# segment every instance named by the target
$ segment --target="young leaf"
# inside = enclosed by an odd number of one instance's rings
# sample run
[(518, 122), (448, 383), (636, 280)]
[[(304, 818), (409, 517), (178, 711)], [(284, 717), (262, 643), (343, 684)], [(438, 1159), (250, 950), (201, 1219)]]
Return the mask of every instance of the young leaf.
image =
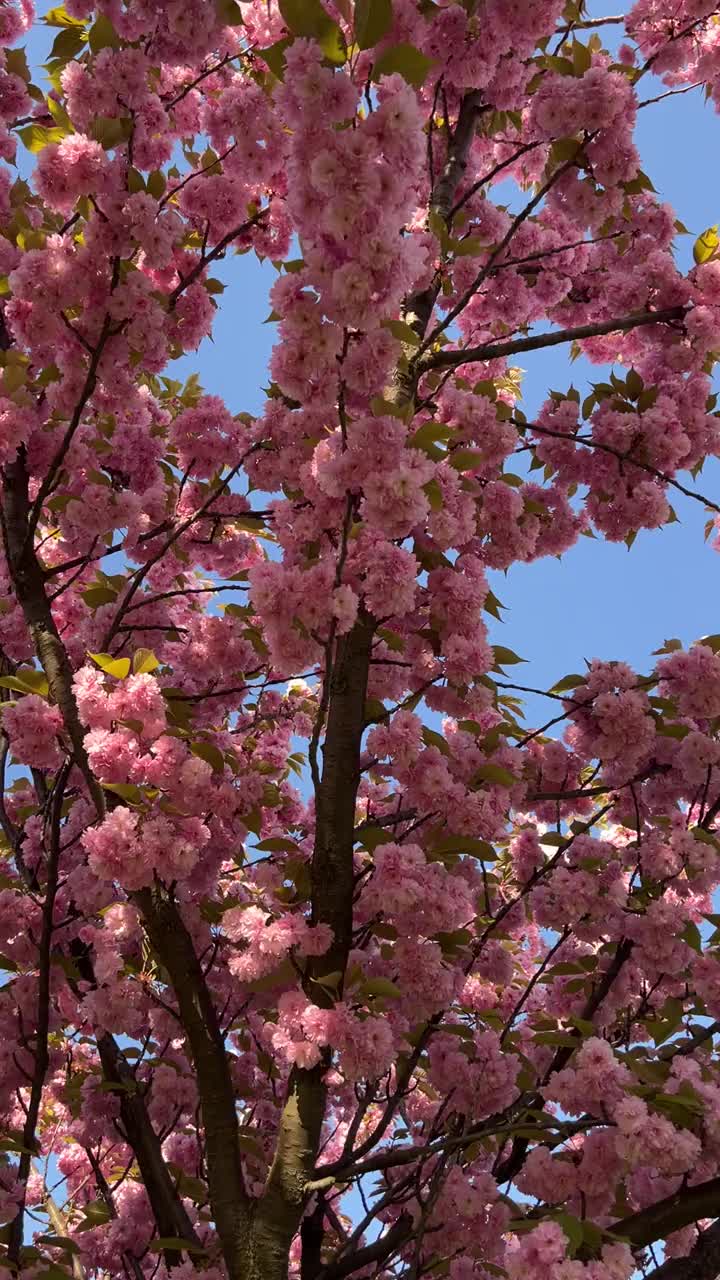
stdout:
[(371, 997), (375, 996), (394, 999), (399, 998), (402, 994), (401, 990), (394, 982), (382, 977), (376, 977), (368, 979), (361, 984), (360, 989), (361, 994), (366, 997)]
[(155, 670), (160, 666), (160, 662), (151, 650), (144, 648), (140, 648), (135, 652), (132, 662), (132, 669), (134, 674), (142, 674), (149, 673)]
[(372, 77), (376, 82), (383, 76), (398, 73), (414, 88), (420, 88), (423, 84), (434, 61), (408, 42), (389, 47), (374, 64)]
[(693, 250), (693, 254), (696, 264), (700, 265), (710, 260), (716, 252), (720, 243), (720, 239), (718, 236), (718, 224), (706, 229), (698, 238), (695, 243)]
[(113, 658), (112, 655), (103, 653), (89, 653), (89, 656), (104, 673), (118, 679), (123, 679), (127, 677), (130, 672), (131, 666), (131, 662), (129, 658)]
[(354, 31), (356, 43), (360, 49), (368, 49), (377, 44), (388, 32), (392, 24), (392, 0), (355, 0)]

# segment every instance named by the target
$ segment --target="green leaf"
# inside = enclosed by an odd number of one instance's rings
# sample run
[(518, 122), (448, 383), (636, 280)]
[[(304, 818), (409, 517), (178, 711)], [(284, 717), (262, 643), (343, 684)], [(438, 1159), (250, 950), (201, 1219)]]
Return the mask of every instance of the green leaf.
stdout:
[(371, 826), (363, 829), (359, 834), (358, 840), (362, 847), (371, 852), (381, 844), (393, 842), (394, 838), (392, 832), (377, 826)]
[(53, 1235), (42, 1235), (37, 1238), (37, 1242), (53, 1248), (59, 1248), (72, 1254), (76, 1254), (80, 1252), (77, 1242), (68, 1237)]
[(317, 978), (312, 978), (313, 982), (331, 991), (337, 990), (343, 977), (343, 970), (336, 970), (328, 973)]
[(440, 752), (446, 756), (450, 754), (450, 748), (444, 736), (438, 732), (424, 725), (422, 732), (422, 739), (426, 746), (437, 748)]
[(476, 256), (484, 250), (487, 246), (487, 242), (483, 238), (476, 236), (469, 236), (460, 240), (451, 240), (450, 246), (455, 257)]
[(15, 675), (0, 678), (0, 687), (6, 688), (26, 694), (33, 693), (46, 698), (49, 693), (49, 685), (44, 672), (32, 667), (22, 667), (17, 669)]
[(443, 506), (443, 494), (439, 482), (434, 476), (422, 486), (428, 500), (431, 510), (436, 511), (441, 510)]
[(562, 1212), (552, 1215), (561, 1227), (570, 1244), (570, 1251), (572, 1255), (582, 1245), (584, 1237), (584, 1225), (582, 1221), (572, 1215)]
[(365, 703), (364, 714), (364, 719), (367, 724), (380, 721), (386, 717), (387, 710), (382, 701), (377, 698), (368, 698)]
[(91, 132), (94, 139), (100, 142), (105, 150), (110, 150), (122, 143), (128, 141), (132, 131), (132, 121), (130, 117), (112, 117), (96, 116), (93, 122)]
[(279, 0), (279, 9), (289, 31), (295, 36), (315, 38), (319, 44), (326, 58), (337, 65), (342, 65), (347, 59), (347, 50), (345, 40), (341, 29), (330, 17), (319, 0)]
[(453, 468), (458, 471), (466, 471), (475, 470), (483, 464), (484, 460), (484, 456), (481, 451), (467, 448), (454, 450), (449, 456), (448, 461)]
[(696, 264), (700, 265), (710, 260), (716, 252), (720, 243), (720, 239), (718, 236), (718, 224), (708, 228), (699, 236), (694, 245), (693, 252), (693, 256)]
[(142, 674), (149, 673), (157, 669), (161, 664), (153, 652), (146, 648), (140, 648), (135, 652), (132, 662), (132, 669), (134, 674)]
[(355, 0), (354, 31), (356, 43), (360, 49), (368, 49), (377, 44), (388, 32), (392, 24), (392, 0)]
[(402, 43), (389, 47), (374, 64), (372, 77), (376, 82), (383, 76), (398, 73), (413, 87), (420, 88), (423, 84), (435, 60), (428, 57), (414, 46), (408, 43)]
[(285, 52), (289, 46), (293, 43), (293, 37), (287, 37), (266, 48), (258, 51), (260, 55), (267, 65), (272, 73), (279, 81), (283, 80), (286, 67), (285, 60)]
[(191, 742), (190, 747), (192, 754), (210, 764), (214, 772), (219, 773), (223, 773), (225, 768), (225, 760), (223, 754), (219, 748), (208, 742), (200, 741), (202, 742)]
[(149, 1251), (157, 1253), (166, 1251), (177, 1252), (187, 1252), (193, 1255), (206, 1255), (206, 1250), (201, 1246), (191, 1241), (185, 1240), (179, 1237), (164, 1237), (151, 1241), (147, 1247)]
[(384, 322), (384, 326), (395, 337), (400, 341), (411, 346), (416, 347), (420, 345), (420, 338), (417, 332), (408, 324), (399, 320), (389, 320)]
[(487, 781), (508, 788), (512, 787), (517, 781), (516, 777), (507, 769), (502, 766), (491, 763), (487, 763), (476, 770), (474, 777), (474, 781)]
[(114, 602), (117, 598), (117, 594), (112, 587), (100, 585), (96, 585), (89, 588), (82, 593), (82, 597), (86, 604), (93, 609), (109, 603)]
[(56, 59), (62, 62), (67, 62), (75, 58), (82, 50), (88, 38), (85, 27), (81, 24), (77, 26), (63, 28), (54, 39), (50, 54), (50, 59)]
[(407, 443), (412, 447), (421, 450), (436, 460), (445, 456), (443, 451), (437, 446), (441, 443), (445, 444), (450, 438), (452, 434), (451, 428), (446, 425), (431, 419), (421, 425), (410, 437)]
[(360, 987), (361, 994), (366, 997), (379, 997), (395, 999), (401, 997), (402, 993), (400, 988), (393, 982), (388, 979), (381, 977), (375, 977), (367, 980), (362, 983)]
[(79, 19), (72, 17), (68, 14), (63, 6), (57, 6), (47, 12), (42, 19), (45, 25), (69, 28), (74, 27), (83, 27), (84, 23)]
[(702, 938), (698, 927), (693, 921), (687, 923), (681, 935), (682, 939), (695, 951), (702, 954)]
[(146, 188), (144, 179), (140, 171), (133, 167), (128, 168), (127, 183), (130, 194), (135, 194), (141, 192), (145, 192)]
[(288, 29), (293, 35), (303, 37), (319, 37), (332, 20), (319, 0), (278, 0), (278, 7)]
[(581, 675), (573, 673), (564, 677), (553, 686), (551, 692), (558, 693), (566, 692), (583, 686), (586, 682), (585, 678)]
[(121, 45), (121, 41), (111, 22), (104, 14), (100, 14), (90, 29), (88, 38), (91, 51), (95, 54), (107, 47), (118, 49)]
[(244, 25), (241, 11), (238, 3), (234, 0), (215, 0), (216, 10), (218, 19), (223, 25), (234, 26)]
[(112, 657), (112, 655), (103, 653), (89, 653), (89, 656), (104, 673), (118, 679), (123, 679), (127, 677), (130, 672), (131, 666), (130, 658), (123, 658), (117, 659)]
[(126, 802), (134, 807), (139, 807), (144, 805), (146, 798), (141, 788), (135, 784), (127, 783), (111, 783), (103, 782), (101, 785), (104, 791), (108, 791), (118, 796)]
[(568, 58), (555, 55), (548, 55), (542, 60), (548, 69), (556, 72), (557, 74), (570, 76), (575, 74), (573, 62)]
[(533, 1041), (538, 1044), (565, 1047), (576, 1047), (579, 1043), (579, 1038), (569, 1032), (557, 1031), (542, 1031), (534, 1034)]
[(548, 167), (553, 170), (573, 159), (581, 151), (581, 145), (575, 137), (558, 139), (553, 142), (550, 148), (549, 155)]
[(493, 646), (496, 666), (501, 666), (519, 664), (528, 661), (518, 656), (514, 651), (504, 646), (498, 645)]
[(96, 1200), (90, 1202), (84, 1206), (84, 1217), (78, 1226), (74, 1229), (76, 1234), (87, 1231), (110, 1221), (112, 1215), (109, 1206), (102, 1200)]
[(5, 62), (6, 70), (11, 74), (16, 75), (27, 83), (31, 81), (31, 75), (27, 60), (26, 52), (24, 47), (16, 49), (5, 49)]
[(572, 46), (573, 60), (573, 67), (576, 76), (581, 77), (592, 66), (592, 57), (590, 49), (575, 39)]
[(260, 841), (256, 846), (257, 850), (265, 852), (301, 852), (297, 843), (288, 837), (274, 836)]
[(18, 134), (27, 150), (34, 154), (39, 152), (48, 145), (61, 142), (67, 135), (67, 130), (58, 126), (46, 127), (33, 124), (18, 130)]
[(150, 195), (159, 200), (163, 195), (166, 189), (166, 180), (165, 176), (161, 170), (153, 170), (148, 176), (146, 184), (147, 190)]
[(389, 649), (394, 652), (403, 652), (405, 647), (405, 642), (402, 636), (392, 631), (385, 628), (378, 628), (378, 638), (382, 639)]
[(433, 846), (432, 854), (454, 853), (470, 855), (484, 861), (491, 861), (496, 859), (497, 855), (495, 850), (490, 843), (482, 839), (470, 836), (458, 835), (452, 835), (445, 837)]

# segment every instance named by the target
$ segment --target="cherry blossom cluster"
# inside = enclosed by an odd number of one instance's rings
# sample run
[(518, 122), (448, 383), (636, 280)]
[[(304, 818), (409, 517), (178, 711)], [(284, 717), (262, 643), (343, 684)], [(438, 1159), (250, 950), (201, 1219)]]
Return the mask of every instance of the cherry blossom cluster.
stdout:
[[(521, 658), (498, 639), (497, 571), (568, 551), (584, 533), (623, 542), (670, 522), (677, 488), (718, 517), (720, 507), (694, 487), (703, 461), (720, 453), (712, 370), (720, 344), (720, 245), (709, 230), (684, 274), (673, 255), (680, 225), (641, 168), (634, 125), (654, 73), (670, 92), (701, 82), (717, 100), (720, 24), (709, 4), (638, 0), (615, 56), (577, 0), (216, 0), (70, 0), (40, 16), (49, 37), (45, 69), (29, 67), (22, 43), (35, 17), (30, 0), (0, 0), (0, 762), (0, 1269), (14, 1277), (131, 1280), (330, 1280), (447, 1274), (453, 1280), (624, 1280), (666, 1258), (701, 1260), (714, 1246), (713, 1190), (720, 1175), (720, 914), (720, 635), (663, 643), (645, 672), (599, 656), (546, 691), (548, 722), (527, 721), (510, 673)], [(211, 336), (230, 253), (274, 263), (269, 320), (277, 327), (263, 409), (252, 415), (173, 368)], [(551, 391), (530, 418), (515, 357), (553, 341), (608, 369), (581, 390)], [(512, 179), (520, 212), (494, 189)], [(246, 299), (238, 299), (237, 342), (243, 342)]]

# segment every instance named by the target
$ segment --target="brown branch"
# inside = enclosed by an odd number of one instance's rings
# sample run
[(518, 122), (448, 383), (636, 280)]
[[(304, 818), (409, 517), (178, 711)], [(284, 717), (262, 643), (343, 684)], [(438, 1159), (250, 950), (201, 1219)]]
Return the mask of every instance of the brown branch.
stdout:
[(707, 1025), (693, 1028), (687, 1038), (672, 1043), (661, 1050), (658, 1057), (662, 1060), (672, 1060), (676, 1057), (689, 1056), (702, 1044), (707, 1042), (720, 1032), (720, 1021), (714, 1021)]
[(575, 166), (586, 144), (592, 138), (584, 138), (577, 146), (575, 153), (554, 171), (551, 175), (538, 189), (535, 194), (514, 218), (503, 237), (491, 253), (487, 261), (455, 305), (448, 311), (443, 319), (424, 340), (412, 365), (417, 372), (423, 372), (430, 367), (440, 367), (424, 359), (425, 352), (462, 312), (484, 282), (520, 228), (560, 178), (571, 168)]
[(702, 1233), (687, 1256), (667, 1259), (660, 1265), (647, 1274), (647, 1280), (715, 1280), (720, 1273), (720, 1222), (716, 1222)]
[(413, 1221), (411, 1215), (403, 1213), (384, 1235), (371, 1244), (355, 1249), (347, 1256), (324, 1268), (321, 1273), (322, 1280), (341, 1280), (359, 1269), (386, 1262), (393, 1252), (400, 1248), (413, 1237)]
[(0, 516), (8, 568), (17, 600), (21, 606), (53, 698), (62, 712), (65, 728), (71, 743), (74, 758), (84, 776), (99, 816), (105, 813), (105, 803), (102, 791), (89, 766), (84, 744), (84, 736), (72, 690), (73, 673), (45, 594), (44, 577), (35, 552), (31, 530), (32, 514), (29, 497), (29, 481), (24, 449), (19, 449), (15, 462), (4, 468), (4, 503)]
[[(349, 633), (338, 638), (329, 691), (322, 774), (316, 789), (316, 830), (311, 872), (312, 923), (324, 923), (332, 929), (333, 940), (326, 954), (310, 959), (306, 975), (306, 988), (317, 1004), (327, 1007), (334, 1003), (331, 995), (317, 980), (332, 971), (344, 975), (352, 940), (352, 910), (355, 885), (353, 859), (356, 801), (360, 775), (360, 751), (365, 722), (365, 701), (375, 622), (362, 613)], [(281, 1118), (276, 1151), (253, 1226), (253, 1239), (264, 1261), (263, 1280), (286, 1280), (288, 1250), (300, 1221), (319, 1146), (325, 1103), (324, 1077), (329, 1063), (322, 1061), (310, 1071), (293, 1067)], [(335, 988), (342, 993), (342, 977)]]
[(158, 203), (158, 208), (161, 208), (184, 188), (188, 183), (201, 176), (205, 173), (213, 170), (227, 158), (237, 146), (237, 141), (228, 147), (223, 153), (217, 156), (215, 160), (198, 170), (196, 169), (192, 170), (184, 179), (168, 190)]
[(692, 1187), (685, 1187), (639, 1212), (616, 1222), (610, 1228), (614, 1234), (625, 1238), (635, 1248), (645, 1247), (699, 1220), (716, 1217), (720, 1212), (720, 1176)]
[(540, 139), (522, 146), (511, 156), (493, 166), (489, 171), (476, 181), (472, 185), (457, 201), (450, 212), (451, 220), (478, 191), (489, 183), (501, 172), (515, 163), (525, 154), (544, 144)]
[(618, 332), (626, 332), (639, 327), (682, 320), (689, 309), (683, 305), (638, 313), (603, 321), (562, 329), (533, 337), (488, 343), (462, 350), (445, 350), (423, 358), (419, 372), (425, 373), (432, 369), (457, 367), (467, 363), (492, 360), (548, 347)]
[[(178, 1194), (162, 1154), (161, 1143), (149, 1119), (143, 1094), (138, 1090), (135, 1075), (111, 1033), (105, 1032), (96, 1038), (104, 1080), (115, 1087), (113, 1091), (118, 1098), (121, 1124), (127, 1141), (135, 1156), (160, 1237), (185, 1239), (194, 1244), (199, 1242), (193, 1226)], [(77, 939), (70, 944), (70, 953), (83, 981), (96, 988), (95, 974), (86, 944)], [(170, 1261), (177, 1261), (177, 1253)]]
[(499, 1043), (501, 1047), (512, 1029), (515, 1020), (522, 1011), (534, 988), (548, 967), (555, 955), (565, 943), (570, 935), (571, 929), (566, 927), (546, 954), (542, 961), (526, 985), (507, 1020), (501, 1034)]
[(62, 809), (69, 766), (66, 762), (60, 769), (50, 800), (49, 812), (46, 816), (46, 836), (49, 842), (41, 934), (38, 950), (38, 981), (36, 1025), (34, 1032), (34, 1064), (32, 1081), (22, 1137), (22, 1150), (18, 1166), (18, 1181), (22, 1188), (22, 1195), (16, 1216), (10, 1225), (7, 1260), (14, 1266), (18, 1265), (20, 1251), (23, 1242), (27, 1180), (31, 1169), (32, 1158), (37, 1149), (37, 1129), (44, 1087), (49, 1065), (49, 1032), (50, 1026), (52, 938), (54, 930), (54, 910), (59, 878), (60, 838)]
[[(27, 470), (22, 449), (15, 462), (6, 468), (4, 494), (5, 502), (1, 511), (3, 536), (12, 582), (31, 634), (52, 695), (61, 711), (66, 732), (72, 744), (73, 758), (83, 773), (100, 818), (106, 813), (104, 795), (90, 768), (84, 745), (84, 734), (72, 688), (72, 668), (56, 627), (45, 591), (44, 575), (36, 556), (32, 536), (28, 536), (30, 513)], [(117, 1086), (122, 1124), (137, 1160), (161, 1237), (176, 1237), (197, 1243), (193, 1227), (183, 1207), (162, 1156), (160, 1142), (149, 1120), (144, 1100), (136, 1090), (135, 1078), (113, 1037), (107, 1032), (96, 1039), (105, 1081)], [(94, 972), (86, 949), (78, 939), (71, 944), (70, 951), (84, 980), (95, 986)]]
[[(31, 542), (42, 512), (44, 502), (51, 490), (69, 447), (80, 424), (83, 412), (96, 387), (99, 366), (107, 341), (118, 330), (113, 330), (110, 314), (106, 313), (96, 345), (92, 350), (84, 384), (65, 433), (41, 484), (33, 506), (25, 538)], [(113, 264), (110, 293), (114, 292), (119, 280), (119, 259), (115, 258)], [(81, 341), (79, 334), (74, 334)]]
[(196, 77), (181, 89), (174, 98), (167, 102), (163, 102), (165, 109), (169, 111), (199, 84), (205, 79), (219, 71), (236, 57), (242, 56), (242, 54), (227, 54), (211, 67), (206, 68)]
[(192, 941), (175, 902), (160, 886), (136, 892), (133, 897), (141, 912), (149, 938), (170, 979), (178, 1005), (181, 1022), (187, 1036), (195, 1068), (204, 1130), (210, 1203), (231, 1280), (237, 1280), (245, 1274), (242, 1253), (247, 1241), (249, 1220), (248, 1200), (244, 1183), (238, 1139), (238, 1126), (235, 1096), (224, 1040), (213, 1001)]
[(160, 547), (132, 576), (127, 590), (119, 605), (112, 622), (102, 641), (103, 651), (107, 651), (134, 596), (151, 570), (165, 555), (170, 548), (194, 522), (201, 518), (221, 495), (227, 491), (233, 478), (240, 470), (248, 456), (261, 447), (256, 443), (248, 449), (217, 487), (213, 489), (199, 508), (176, 526)]
[(674, 488), (685, 496), (701, 503), (709, 509), (720, 512), (720, 506), (699, 492), (688, 488), (672, 477), (658, 469), (633, 457), (631, 452), (624, 452), (602, 442), (596, 441), (591, 438), (565, 433), (533, 423), (525, 423), (517, 419), (512, 419), (515, 425), (541, 435), (562, 440), (569, 443), (577, 444), (606, 453), (614, 457), (621, 463), (625, 463), (649, 474), (663, 483)]
[(563, 27), (556, 30), (555, 34), (567, 34), (571, 33), (575, 30), (595, 28), (607, 25), (620, 25), (624, 23), (626, 18), (625, 14), (611, 16), (594, 18), (581, 18)]
[[(580, 1016), (583, 1021), (590, 1022), (602, 1004), (632, 952), (633, 943), (629, 940), (624, 939), (618, 943), (613, 959), (584, 1006)], [(495, 1171), (495, 1176), (499, 1184), (511, 1181), (523, 1166), (530, 1141), (527, 1137), (517, 1137), (513, 1142), (510, 1153), (504, 1161), (500, 1162)], [(558, 1048), (543, 1079), (545, 1085), (553, 1075), (564, 1068), (582, 1042), (582, 1035), (580, 1031), (572, 1032), (575, 1043), (571, 1045), (564, 1045)], [(538, 1092), (529, 1103), (530, 1107), (542, 1107), (544, 1099)]]
[(207, 253), (202, 253), (197, 262), (186, 276), (182, 278), (176, 287), (170, 294), (168, 298), (168, 309), (172, 312), (183, 292), (199, 278), (210, 263), (220, 257), (231, 243), (241, 235), (260, 223), (267, 213), (268, 209), (264, 209), (229, 232)]
[[(456, 192), (466, 170), (470, 148), (474, 137), (476, 120), (479, 113), (490, 108), (482, 106), (482, 93), (473, 90), (462, 98), (455, 127), (449, 141), (447, 158), (441, 174), (433, 186), (428, 204), (428, 217), (434, 213), (450, 228), (456, 210), (452, 208)], [(402, 318), (422, 340), (429, 323), (441, 288), (441, 278), (439, 270), (428, 287), (408, 296), (402, 305)], [(402, 399), (414, 395), (414, 379), (409, 370), (399, 370), (396, 375), (394, 393)], [(402, 351), (410, 364), (416, 349), (408, 343)], [(429, 148), (433, 147), (429, 136)]]
[(680, 88), (672, 89), (653, 97), (644, 100), (638, 103), (638, 109), (654, 104), (667, 98), (677, 96), (691, 91), (702, 86), (703, 82), (701, 81)]

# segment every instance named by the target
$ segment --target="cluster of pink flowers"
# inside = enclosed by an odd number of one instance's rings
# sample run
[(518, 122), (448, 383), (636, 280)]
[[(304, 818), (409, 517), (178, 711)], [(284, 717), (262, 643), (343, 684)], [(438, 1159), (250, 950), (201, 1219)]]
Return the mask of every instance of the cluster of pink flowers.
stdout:
[[(567, 551), (584, 532), (618, 542), (671, 521), (671, 481), (720, 452), (709, 368), (720, 345), (720, 265), (711, 247), (687, 275), (674, 259), (675, 216), (643, 178), (633, 132), (646, 60), (671, 89), (702, 81), (720, 106), (720, 28), (704, 3), (678, 0), (671, 22), (660, 0), (636, 2), (616, 61), (558, 0), (486, 0), (486, 4), (267, 0), (68, 0), (45, 16), (56, 33), (47, 95), (14, 45), (34, 21), (30, 0), (0, 2), (0, 227), (1, 751), (13, 766), (0, 809), (0, 1128), (0, 1224), (15, 1224), (23, 1204), (46, 1216), (45, 1188), (27, 1153), (59, 1166), (70, 1246), (33, 1225), (39, 1276), (76, 1256), (87, 1277), (192, 1280), (197, 1248), (205, 1280), (224, 1280), (214, 1123), (203, 1072), (210, 1056), (238, 1133), (246, 1193), (259, 1201), (285, 1154), (284, 1111), (316, 1086), (311, 1158), (338, 1173), (333, 1186), (297, 1205), (287, 1275), (305, 1274), (303, 1252), (324, 1207), (322, 1265), (346, 1267), (347, 1184), (378, 1177), (366, 1239), (379, 1277), (407, 1268), (460, 1280), (629, 1280), (639, 1259), (620, 1241), (622, 1222), (720, 1173), (720, 1076), (706, 1024), (720, 1013), (714, 898), (720, 885), (720, 641), (667, 642), (649, 675), (600, 659), (551, 689), (550, 726), (526, 725), (507, 669), (519, 659), (489, 635), (496, 573)], [(172, 364), (211, 334), (231, 252), (274, 263), (270, 319), (277, 327), (265, 404), (256, 417), (175, 376)], [(524, 420), (512, 343), (541, 345), (546, 326), (600, 328), (579, 350), (614, 371), (585, 394), (551, 392), (531, 423)], [(174, 916), (175, 966), (145, 916), (151, 898)], [(686, 1256), (698, 1237), (691, 1217), (678, 1231), (658, 1233), (668, 1256)], [(519, 217), (493, 197), (496, 177), (530, 193)], [(163, 1158), (175, 1219), (166, 1231), (153, 1176)], [(616, 317), (668, 309), (674, 322), (611, 329)], [(186, 1255), (173, 1245), (178, 1230), (194, 1239)]]

